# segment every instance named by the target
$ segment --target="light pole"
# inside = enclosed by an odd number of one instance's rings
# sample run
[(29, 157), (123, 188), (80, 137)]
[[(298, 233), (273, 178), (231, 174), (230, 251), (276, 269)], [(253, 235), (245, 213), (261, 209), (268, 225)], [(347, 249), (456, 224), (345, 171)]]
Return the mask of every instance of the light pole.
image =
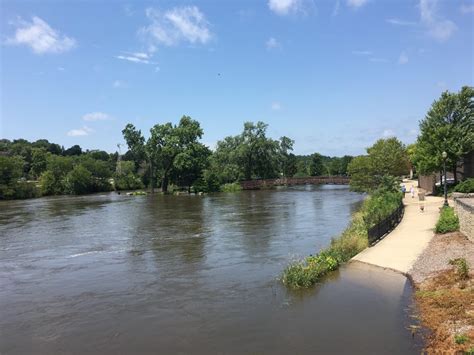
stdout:
[(447, 154), (444, 150), (442, 153), (443, 162), (443, 166), (444, 184), (444, 207), (445, 207), (449, 206), (447, 198), (447, 185), (446, 168), (446, 164)]

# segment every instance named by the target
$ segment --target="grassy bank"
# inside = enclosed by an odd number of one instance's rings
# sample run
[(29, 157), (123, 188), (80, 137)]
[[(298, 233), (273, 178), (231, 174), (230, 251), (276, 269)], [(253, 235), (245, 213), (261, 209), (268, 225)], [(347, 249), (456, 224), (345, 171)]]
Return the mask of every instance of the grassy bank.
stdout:
[(290, 263), (283, 272), (282, 281), (287, 287), (295, 289), (309, 287), (313, 285), (325, 275), (329, 272), (335, 270), (342, 264), (349, 260), (368, 246), (368, 229), (388, 216), (398, 207), (401, 202), (402, 197), (401, 193), (395, 192), (375, 192), (364, 201), (359, 211), (354, 214), (349, 225), (343, 233), (338, 237), (332, 239), (330, 246), (316, 254)]

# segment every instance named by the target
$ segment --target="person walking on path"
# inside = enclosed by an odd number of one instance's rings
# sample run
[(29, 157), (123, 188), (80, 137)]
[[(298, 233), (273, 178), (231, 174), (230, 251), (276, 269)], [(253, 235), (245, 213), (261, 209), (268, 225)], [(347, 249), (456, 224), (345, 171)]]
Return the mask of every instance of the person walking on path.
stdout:
[(414, 198), (415, 196), (415, 189), (413, 185), (412, 185), (410, 189), (411, 197)]

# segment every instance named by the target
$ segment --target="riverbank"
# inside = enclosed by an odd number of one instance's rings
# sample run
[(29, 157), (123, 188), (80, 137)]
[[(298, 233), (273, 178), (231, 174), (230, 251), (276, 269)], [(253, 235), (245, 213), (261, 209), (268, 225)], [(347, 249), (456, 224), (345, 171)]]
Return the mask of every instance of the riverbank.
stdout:
[[(461, 353), (471, 354), (474, 350), (474, 274), (473, 270), (474, 262), (474, 243), (460, 232), (434, 235), (428, 246), (419, 257), (409, 272), (409, 276), (415, 288), (415, 300), (422, 325), (430, 330), (425, 349), (429, 353), (437, 352), (454, 354)], [(456, 265), (455, 259), (467, 261), (468, 268)]]
[[(429, 353), (469, 353), (474, 350), (474, 292), (473, 273), (469, 266), (474, 266), (474, 243), (461, 233), (435, 234), (434, 229), (440, 215), (443, 199), (439, 197), (429, 196), (423, 201), (408, 195), (404, 198), (405, 212), (402, 222), (388, 235), (376, 245), (361, 252), (350, 261), (354, 262), (368, 264), (402, 273), (411, 281), (415, 291), (414, 300), (418, 310), (417, 312), (423, 326), (430, 331), (425, 349)], [(410, 181), (408, 188), (415, 183)], [(467, 261), (467, 268), (463, 265)]]

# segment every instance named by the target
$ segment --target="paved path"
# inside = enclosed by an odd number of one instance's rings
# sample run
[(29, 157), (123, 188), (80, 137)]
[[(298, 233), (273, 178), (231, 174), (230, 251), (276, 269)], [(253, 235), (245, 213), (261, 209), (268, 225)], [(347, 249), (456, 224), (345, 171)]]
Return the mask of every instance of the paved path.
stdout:
[[(358, 261), (397, 271), (406, 274), (411, 268), (418, 257), (426, 247), (434, 234), (433, 230), (439, 216), (439, 209), (443, 204), (443, 197), (437, 197), (427, 196), (425, 201), (419, 201), (418, 196), (412, 198), (409, 192), (412, 185), (417, 186), (417, 181), (410, 181), (405, 183), (408, 191), (404, 200), (405, 210), (403, 218), (400, 224), (388, 235), (374, 246), (366, 249), (354, 257), (352, 260)], [(420, 204), (424, 204), (424, 212), (420, 212)]]

